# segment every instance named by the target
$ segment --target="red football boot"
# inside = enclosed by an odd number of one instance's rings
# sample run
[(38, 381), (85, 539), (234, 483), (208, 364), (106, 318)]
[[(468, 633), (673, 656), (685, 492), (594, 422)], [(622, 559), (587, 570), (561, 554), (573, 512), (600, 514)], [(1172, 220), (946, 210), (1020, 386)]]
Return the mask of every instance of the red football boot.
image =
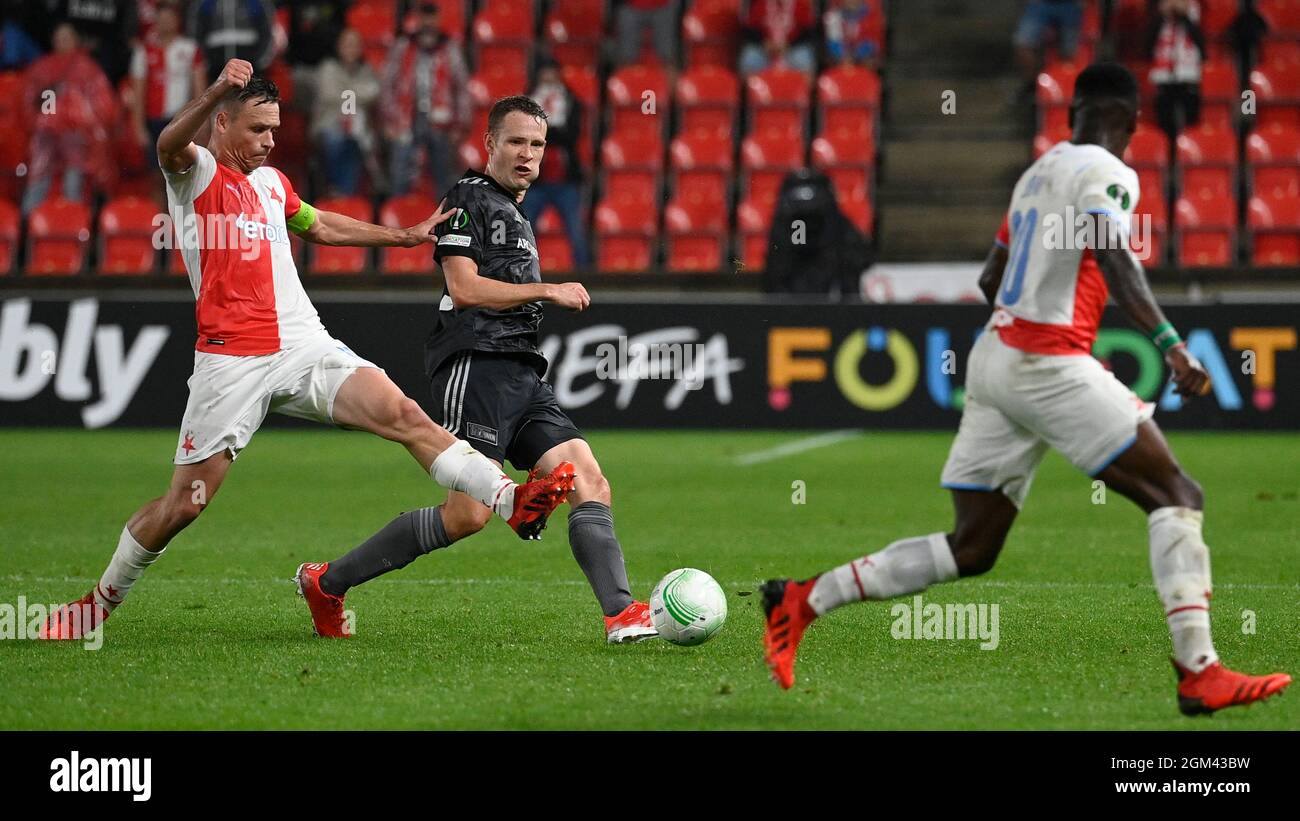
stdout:
[(607, 643), (616, 644), (638, 642), (657, 637), (658, 633), (651, 619), (649, 605), (644, 602), (634, 601), (616, 616), (604, 618), (606, 630)]
[(62, 606), (50, 614), (38, 631), (38, 638), (44, 640), (81, 640), (85, 634), (93, 631), (108, 618), (110, 612), (97, 603), (93, 591), (79, 600)]
[(766, 620), (764, 639), (765, 659), (774, 680), (784, 689), (790, 689), (794, 683), (794, 666), (798, 647), (807, 626), (818, 617), (806, 600), (815, 582), (815, 578), (800, 582), (785, 579), (770, 580), (760, 587)]
[(304, 598), (308, 606), (312, 617), (314, 629), (318, 636), (334, 638), (346, 638), (351, 636), (351, 628), (345, 616), (343, 597), (328, 594), (320, 587), (320, 578), (328, 569), (328, 563), (306, 563), (299, 566), (294, 578), (297, 585), (298, 594)]
[(1179, 680), (1177, 689), (1179, 710), (1186, 715), (1209, 714), (1228, 706), (1245, 705), (1264, 700), (1283, 691), (1291, 682), (1291, 677), (1284, 673), (1276, 673), (1264, 676), (1252, 676), (1229, 670), (1218, 660), (1198, 673), (1194, 673), (1173, 661)]
[(524, 540), (536, 540), (540, 538), (540, 532), (545, 528), (548, 516), (560, 505), (564, 503), (574, 488), (575, 468), (571, 462), (560, 462), (551, 473), (540, 479), (535, 479), (536, 469), (530, 472), (527, 482), (517, 486), (515, 492), (513, 514), (508, 521), (509, 526)]

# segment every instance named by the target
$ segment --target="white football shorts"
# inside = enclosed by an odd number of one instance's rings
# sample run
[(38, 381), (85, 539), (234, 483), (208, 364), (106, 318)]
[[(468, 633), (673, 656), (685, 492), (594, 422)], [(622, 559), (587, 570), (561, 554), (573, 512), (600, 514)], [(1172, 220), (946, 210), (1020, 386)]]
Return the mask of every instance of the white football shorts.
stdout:
[(269, 411), (333, 425), (333, 403), (341, 384), (359, 368), (378, 368), (359, 356), (341, 342), (326, 333), (270, 355), (235, 356), (195, 351), (193, 374), (188, 381), (189, 395), (174, 461), (176, 465), (195, 464), (227, 448), (234, 459), (249, 442)]
[(1050, 445), (1086, 474), (1093, 476), (1105, 469), (1136, 440), (1137, 426), (1152, 417), (1155, 405), (1142, 400), (1091, 355), (1038, 355), (1004, 345), (995, 329), (989, 327), (977, 340), (968, 359), (964, 409), (960, 425), (942, 474), (941, 485), (952, 490), (1002, 491), (1018, 508), (1022, 506), (1039, 463)]

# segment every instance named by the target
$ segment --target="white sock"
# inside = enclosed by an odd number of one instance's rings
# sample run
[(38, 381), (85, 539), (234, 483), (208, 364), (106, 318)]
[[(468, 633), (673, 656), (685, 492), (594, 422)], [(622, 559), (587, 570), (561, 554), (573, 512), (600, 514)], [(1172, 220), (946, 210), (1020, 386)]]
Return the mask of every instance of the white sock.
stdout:
[(444, 487), (466, 493), (491, 508), (502, 518), (509, 519), (513, 514), (515, 489), (517, 485), (489, 459), (474, 449), (468, 442), (458, 439), (435, 459), (430, 470), (431, 478)]
[(153, 552), (147, 550), (138, 543), (127, 527), (124, 527), (114, 554), (93, 593), (95, 601), (102, 607), (110, 612), (123, 601), (134, 584), (148, 567), (160, 557), (163, 551)]
[(922, 590), (933, 584), (956, 579), (959, 572), (944, 533), (936, 533), (925, 536), (899, 540), (880, 551), (836, 568), (820, 576), (809, 595), (809, 605), (820, 615), (842, 605), (867, 599), (882, 600)]
[(1153, 578), (1166, 615), (1166, 620), (1172, 636), (1175, 661), (1193, 672), (1199, 672), (1218, 660), (1210, 635), (1209, 602), (1212, 588), (1208, 548), (1202, 537), (1202, 512), (1183, 507), (1164, 507), (1153, 511), (1149, 517), (1150, 553)]

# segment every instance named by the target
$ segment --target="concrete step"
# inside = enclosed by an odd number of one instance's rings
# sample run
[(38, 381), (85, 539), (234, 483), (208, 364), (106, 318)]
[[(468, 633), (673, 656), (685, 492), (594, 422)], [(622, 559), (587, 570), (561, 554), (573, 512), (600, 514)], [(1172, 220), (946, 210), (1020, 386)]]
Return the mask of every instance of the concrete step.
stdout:
[(887, 84), (889, 99), (888, 114), (891, 122), (912, 125), (922, 124), (959, 129), (971, 126), (1000, 125), (1011, 122), (1018, 123), (1024, 121), (1024, 110), (1011, 105), (1009, 94), (1016, 83), (1006, 81), (1003, 77), (973, 78), (959, 72), (943, 77), (915, 77), (891, 75)]
[(982, 206), (963, 204), (896, 205), (883, 212), (879, 224), (879, 244), (882, 261), (939, 261), (982, 260), (986, 255), (1005, 213), (1006, 203), (1005, 199)]
[(879, 180), (882, 189), (894, 186), (944, 188), (1010, 188), (1029, 163), (1028, 144), (1022, 139), (988, 140), (975, 141), (958, 139), (942, 140), (891, 140), (885, 152)]

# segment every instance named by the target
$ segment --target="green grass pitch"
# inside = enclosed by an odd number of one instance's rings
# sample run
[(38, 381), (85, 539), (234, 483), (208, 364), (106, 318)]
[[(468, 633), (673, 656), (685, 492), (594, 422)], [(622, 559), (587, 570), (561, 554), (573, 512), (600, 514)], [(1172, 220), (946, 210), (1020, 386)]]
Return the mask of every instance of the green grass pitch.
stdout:
[[(268, 430), (258, 435), (203, 518), (178, 538), (107, 624), (102, 648), (90, 653), (80, 644), (0, 640), (0, 729), (279, 728), (715, 728), (1300, 729), (1300, 693), (1193, 721), (1176, 713), (1168, 637), (1150, 580), (1144, 516), (1117, 493), (1096, 505), (1091, 481), (1051, 454), (993, 573), (928, 590), (926, 603), (998, 603), (1001, 644), (985, 652), (976, 642), (892, 639), (889, 603), (848, 607), (813, 625), (802, 648), (796, 689), (783, 693), (768, 681), (761, 659), (757, 584), (769, 576), (810, 574), (904, 538), (950, 528), (950, 500), (936, 484), (951, 433), (865, 433), (831, 445), (742, 467), (737, 459), (806, 437), (792, 432), (596, 432), (590, 438), (614, 489), (615, 516), (636, 596), (644, 598), (662, 573), (686, 565), (712, 572), (727, 593), (731, 616), (721, 634), (704, 646), (682, 649), (659, 642), (606, 647), (599, 611), (569, 551), (562, 515), (539, 543), (522, 543), (502, 524), (350, 593), (358, 636), (348, 641), (318, 640), (288, 578), (299, 562), (334, 559), (404, 510), (433, 503), (442, 495), (398, 447), (360, 435), (330, 431)], [(63, 602), (82, 595), (97, 579), (131, 510), (161, 491), (169, 475), (174, 431), (6, 431), (0, 432), (0, 604)], [(1217, 647), (1228, 664), (1248, 672), (1300, 671), (1300, 477), (1300, 435), (1203, 433), (1169, 437), (1182, 462), (1205, 488), (1215, 584), (1213, 622)], [(792, 502), (796, 481), (806, 486), (805, 504)]]

